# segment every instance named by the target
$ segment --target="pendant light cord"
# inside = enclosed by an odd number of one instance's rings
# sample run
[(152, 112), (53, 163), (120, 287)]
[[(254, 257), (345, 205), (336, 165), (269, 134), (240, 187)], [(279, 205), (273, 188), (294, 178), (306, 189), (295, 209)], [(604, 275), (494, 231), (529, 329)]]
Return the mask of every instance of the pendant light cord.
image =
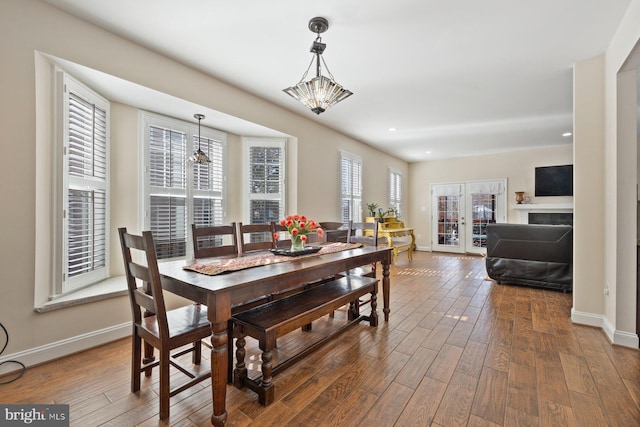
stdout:
[[(17, 380), (23, 376), (26, 370), (26, 366), (22, 363), (18, 361), (10, 360), (0, 362), (0, 366), (6, 364), (11, 363), (19, 365), (21, 369), (19, 373), (16, 377), (9, 380), (0, 382), (0, 385), (3, 385), (11, 383)], [(8, 331), (0, 321), (0, 327), (3, 331), (6, 339), (5, 342), (0, 351), (0, 356), (4, 352), (7, 346), (9, 341)]]

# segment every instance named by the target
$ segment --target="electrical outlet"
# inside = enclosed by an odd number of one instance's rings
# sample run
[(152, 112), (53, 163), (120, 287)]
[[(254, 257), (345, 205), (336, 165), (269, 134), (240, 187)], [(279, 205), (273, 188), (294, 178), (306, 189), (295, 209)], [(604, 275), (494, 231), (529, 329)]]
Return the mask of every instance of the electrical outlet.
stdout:
[(609, 291), (608, 287), (605, 287), (603, 290), (603, 295), (607, 296), (608, 294), (609, 296)]

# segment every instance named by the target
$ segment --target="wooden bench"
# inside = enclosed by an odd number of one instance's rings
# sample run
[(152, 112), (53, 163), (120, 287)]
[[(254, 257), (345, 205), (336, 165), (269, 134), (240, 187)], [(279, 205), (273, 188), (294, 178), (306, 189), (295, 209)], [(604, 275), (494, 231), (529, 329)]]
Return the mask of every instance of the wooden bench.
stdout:
[[(368, 320), (371, 326), (376, 327), (378, 323), (377, 308), (377, 290), (378, 280), (370, 277), (354, 276), (346, 276), (325, 283), (290, 296), (245, 311), (232, 316), (236, 341), (236, 367), (234, 371), (234, 385), (239, 388), (247, 387), (258, 394), (260, 404), (267, 406), (274, 401), (274, 388), (271, 377), (318, 348), (354, 324), (363, 320)], [(346, 324), (320, 340), (308, 346), (293, 356), (274, 367), (271, 361), (277, 338), (306, 325), (319, 318), (330, 313), (349, 303), (348, 319)], [(245, 336), (250, 336), (258, 340), (262, 355), (261, 378), (249, 379), (245, 363)], [(358, 299), (368, 293), (371, 294), (371, 311), (369, 316), (360, 315)]]

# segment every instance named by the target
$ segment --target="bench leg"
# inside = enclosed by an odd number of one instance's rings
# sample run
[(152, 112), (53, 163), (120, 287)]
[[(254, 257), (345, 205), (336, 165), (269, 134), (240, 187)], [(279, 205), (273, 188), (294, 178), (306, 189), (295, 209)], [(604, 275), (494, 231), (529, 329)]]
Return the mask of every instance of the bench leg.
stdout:
[(371, 308), (371, 312), (369, 318), (369, 320), (370, 326), (375, 327), (378, 325), (377, 303), (377, 292), (375, 291), (371, 293), (371, 302), (370, 300)]
[(258, 393), (259, 397), (259, 403), (264, 406), (270, 405), (274, 400), (274, 386), (272, 380), (272, 351), (264, 351), (262, 354), (262, 378), (260, 384), (260, 389)]
[(348, 316), (348, 320), (350, 321), (354, 320), (359, 317), (359, 307), (360, 305), (358, 300), (349, 303)]
[(245, 379), (247, 376), (247, 371), (245, 363), (245, 357), (246, 353), (245, 348), (245, 340), (244, 336), (238, 335), (236, 342), (236, 367), (233, 372), (233, 384), (238, 388), (243, 388), (245, 383)]

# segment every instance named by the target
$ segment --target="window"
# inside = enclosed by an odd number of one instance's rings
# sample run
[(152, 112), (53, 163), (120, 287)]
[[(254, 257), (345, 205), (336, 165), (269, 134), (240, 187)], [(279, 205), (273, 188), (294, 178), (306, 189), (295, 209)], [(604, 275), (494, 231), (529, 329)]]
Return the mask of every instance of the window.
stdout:
[(350, 220), (357, 222), (362, 221), (362, 200), (361, 196), (362, 188), (362, 161), (360, 157), (346, 152), (340, 151), (341, 171), (341, 219), (344, 223)]
[(277, 221), (284, 216), (285, 208), (285, 141), (281, 139), (251, 138), (243, 139), (244, 149), (245, 179), (244, 196), (245, 203), (244, 212), (245, 222), (253, 224), (266, 223)]
[(62, 173), (60, 178), (62, 215), (61, 221), (62, 251), (61, 255), (62, 267), (61, 282), (56, 282), (55, 294), (63, 293), (95, 283), (108, 277), (109, 227), (109, 107), (108, 101), (59, 70), (57, 74), (59, 107), (57, 118), (59, 122), (60, 139), (62, 146)]
[[(194, 124), (164, 118), (147, 113), (144, 117), (145, 121), (145, 140), (147, 177), (145, 203), (145, 227), (152, 231), (159, 259), (184, 257), (191, 254), (192, 249), (190, 227), (193, 222), (197, 226), (222, 225), (225, 219), (224, 200), (224, 148), (227, 136), (223, 133), (201, 127), (201, 138), (198, 142), (198, 127)], [(207, 164), (195, 164), (188, 159), (199, 145), (212, 162)]]
[(402, 178), (401, 173), (395, 170), (391, 169), (389, 171), (389, 206), (395, 210), (399, 218), (402, 214)]

